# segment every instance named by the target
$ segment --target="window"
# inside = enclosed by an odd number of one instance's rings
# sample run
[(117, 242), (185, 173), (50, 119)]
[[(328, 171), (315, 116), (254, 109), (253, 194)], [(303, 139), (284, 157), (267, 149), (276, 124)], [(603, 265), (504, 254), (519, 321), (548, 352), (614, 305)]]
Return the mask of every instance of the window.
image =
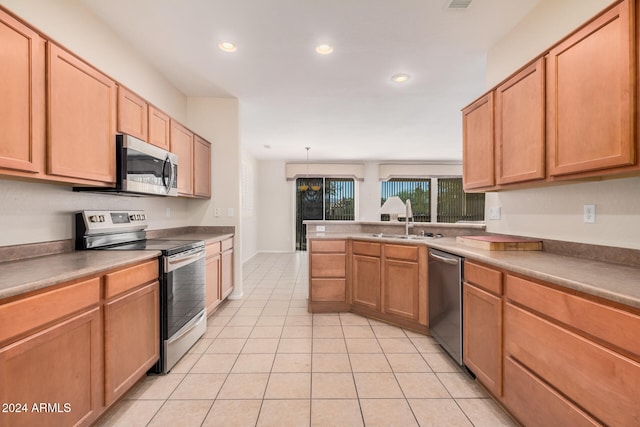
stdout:
[[(427, 222), (431, 222), (431, 198), (430, 193), (431, 183), (431, 179), (427, 178), (425, 179), (392, 179), (388, 181), (383, 181), (381, 191), (381, 206), (390, 196), (398, 196), (404, 202), (410, 198), (414, 221)], [(389, 220), (389, 215), (381, 215), (381, 220)]]
[[(484, 221), (484, 193), (465, 193), (462, 188), (462, 178), (417, 178), (395, 179), (381, 182), (381, 206), (390, 196), (398, 196), (404, 202), (410, 198), (415, 222), (431, 222), (433, 217), (437, 222), (450, 223), (461, 221)], [(381, 215), (381, 220), (388, 221), (390, 215)], [(432, 199), (432, 187), (434, 191), (435, 203)]]
[(303, 220), (338, 220), (342, 221), (355, 219), (355, 179), (339, 178), (310, 177), (308, 178), (297, 178), (296, 183), (296, 250), (306, 250), (306, 229), (303, 224)]

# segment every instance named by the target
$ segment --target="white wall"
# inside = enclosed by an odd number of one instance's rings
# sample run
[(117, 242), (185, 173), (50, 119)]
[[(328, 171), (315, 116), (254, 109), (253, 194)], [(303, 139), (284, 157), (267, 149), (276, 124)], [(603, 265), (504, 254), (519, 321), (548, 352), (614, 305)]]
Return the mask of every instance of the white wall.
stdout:
[[(526, 190), (509, 191), (487, 194), (486, 207), (502, 206), (502, 219), (497, 221), (487, 221), (487, 230), (491, 232), (529, 236), (640, 249), (640, 177), (574, 184), (570, 184)], [(543, 0), (526, 18), (489, 51), (487, 65), (487, 88), (492, 87), (513, 72), (611, 3), (611, 0)], [(583, 224), (583, 204), (596, 204), (596, 224)]]
[(258, 161), (247, 150), (242, 150), (241, 157), (241, 219), (242, 241), (242, 261), (244, 262), (256, 255), (259, 251), (259, 239), (258, 234), (259, 226), (258, 222), (260, 213), (259, 209), (258, 190)]
[(257, 176), (259, 184), (257, 188), (258, 212), (258, 247), (260, 251), (275, 252), (290, 252), (295, 250), (295, 202), (294, 183), (285, 181), (285, 162), (281, 160), (258, 160)]

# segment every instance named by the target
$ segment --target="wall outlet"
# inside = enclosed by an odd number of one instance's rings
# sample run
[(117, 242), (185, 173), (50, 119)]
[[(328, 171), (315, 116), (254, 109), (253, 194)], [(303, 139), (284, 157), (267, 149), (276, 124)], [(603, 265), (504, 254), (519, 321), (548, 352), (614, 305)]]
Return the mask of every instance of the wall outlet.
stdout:
[(494, 206), (489, 208), (489, 219), (492, 220), (500, 220), (501, 216), (501, 207), (499, 206)]
[(596, 209), (595, 205), (591, 204), (592, 205), (584, 205), (584, 223), (587, 223), (592, 224), (596, 222)]
[(325, 230), (325, 226), (323, 225), (317, 225), (316, 228), (316, 232), (324, 232)]
[(228, 208), (227, 211), (227, 216), (229, 217), (233, 217), (234, 215), (234, 208)]
[(171, 211), (170, 207), (167, 207), (166, 210), (166, 217), (170, 217), (171, 215)]
[(221, 215), (221, 208), (214, 208), (214, 216), (216, 217), (220, 217)]

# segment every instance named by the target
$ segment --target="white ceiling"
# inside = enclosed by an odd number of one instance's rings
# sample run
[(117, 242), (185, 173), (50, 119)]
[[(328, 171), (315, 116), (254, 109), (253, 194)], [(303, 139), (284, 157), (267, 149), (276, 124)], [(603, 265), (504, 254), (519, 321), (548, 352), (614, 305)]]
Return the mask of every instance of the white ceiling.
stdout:
[[(541, 0), (475, 0), (464, 10), (448, 9), (449, 0), (82, 0), (91, 10), (138, 50), (187, 96), (237, 97), (240, 101), (241, 144), (258, 158), (301, 160), (306, 156), (305, 146), (310, 146), (310, 160), (408, 160), (431, 161), (461, 159), (461, 108), (485, 91), (485, 60), (487, 50), (522, 19)], [(217, 46), (222, 40), (235, 42), (239, 50), (231, 54), (220, 51)], [(334, 48), (332, 55), (320, 56), (313, 50), (319, 43), (330, 43)], [(409, 73), (412, 79), (401, 85), (391, 82), (390, 77), (397, 72)]]

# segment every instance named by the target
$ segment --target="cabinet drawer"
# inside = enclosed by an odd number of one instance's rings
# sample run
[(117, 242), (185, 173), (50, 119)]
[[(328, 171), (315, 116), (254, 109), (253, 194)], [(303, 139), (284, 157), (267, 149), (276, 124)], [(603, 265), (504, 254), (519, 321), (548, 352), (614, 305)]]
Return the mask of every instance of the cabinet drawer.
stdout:
[(637, 395), (640, 382), (640, 364), (634, 361), (511, 304), (507, 303), (505, 307), (504, 333), (505, 353), (515, 359), (580, 407), (587, 409), (591, 415), (608, 425), (637, 425), (640, 418), (640, 408)]
[(346, 252), (346, 240), (311, 240), (310, 243), (311, 248), (311, 252), (316, 253), (327, 253)]
[(640, 361), (640, 341), (637, 336), (640, 330), (640, 316), (631, 313), (626, 311), (599, 303), (540, 284), (513, 276), (507, 274), (505, 293), (508, 299), (552, 318), (631, 353), (636, 359)]
[(502, 272), (468, 261), (464, 262), (464, 279), (465, 281), (494, 294), (498, 295), (502, 295)]
[(418, 250), (417, 246), (398, 245), (384, 244), (384, 254), (386, 258), (391, 258), (410, 261), (418, 261)]
[(211, 243), (206, 245), (206, 257), (209, 258), (218, 254), (221, 252), (221, 242), (214, 242), (216, 243)]
[(127, 268), (111, 273), (105, 275), (105, 284), (104, 297), (107, 299), (136, 287), (152, 281), (158, 280), (159, 275), (158, 260), (156, 259)]
[(0, 306), (0, 342), (28, 331), (39, 327), (78, 311), (96, 304), (100, 303), (100, 278), (96, 277), (57, 289), (14, 301)]
[(354, 241), (352, 243), (352, 250), (354, 254), (364, 255), (371, 256), (379, 257), (381, 254), (381, 243)]
[(342, 278), (346, 277), (346, 254), (324, 254), (311, 254), (311, 277), (314, 278), (322, 277), (331, 278)]
[(319, 301), (322, 302), (344, 302), (346, 299), (346, 279), (311, 279), (311, 299), (315, 302)]
[[(511, 357), (506, 357), (504, 364), (505, 375), (504, 380), (504, 396), (503, 403), (519, 421), (528, 426), (601, 426), (598, 422), (594, 420), (583, 411), (567, 400), (556, 391), (528, 371)], [(535, 401), (535, 409), (530, 403)], [(541, 410), (536, 408), (544, 408)]]
[(233, 248), (233, 238), (229, 238), (222, 241), (221, 242), (221, 251), (226, 251)]

